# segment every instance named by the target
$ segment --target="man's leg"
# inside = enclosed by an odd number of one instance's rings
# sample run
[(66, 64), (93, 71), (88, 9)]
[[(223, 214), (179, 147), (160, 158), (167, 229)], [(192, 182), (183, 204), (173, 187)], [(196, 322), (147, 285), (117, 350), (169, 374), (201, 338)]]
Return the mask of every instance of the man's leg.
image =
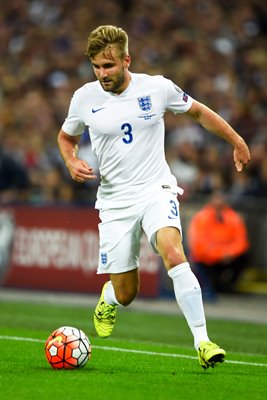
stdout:
[(98, 335), (104, 338), (110, 336), (114, 327), (116, 316), (116, 310), (118, 305), (128, 306), (132, 302), (138, 293), (139, 289), (139, 272), (137, 268), (135, 269), (124, 273), (110, 274), (111, 280), (105, 283), (98, 303), (95, 310), (94, 317), (94, 324)]
[(115, 296), (119, 304), (126, 306), (130, 304), (134, 300), (137, 295), (139, 291), (139, 272), (138, 268), (129, 271), (124, 273), (116, 274), (110, 274), (111, 281)]
[(139, 262), (141, 229), (139, 211), (128, 207), (124, 209), (102, 211), (100, 215), (102, 221), (99, 225), (99, 234), (100, 238), (99, 249), (99, 258), (98, 273), (103, 274), (109, 274), (110, 280), (103, 286), (101, 295), (94, 314), (94, 322), (95, 328), (99, 336), (104, 337), (110, 336), (114, 327), (117, 307), (119, 305), (126, 306), (132, 302), (138, 293), (139, 289), (139, 274), (138, 270)]
[(181, 309), (188, 323), (194, 338), (194, 346), (198, 352), (200, 364), (206, 369), (210, 366), (214, 366), (217, 362), (224, 362), (225, 351), (210, 341), (207, 333), (206, 322), (202, 298), (201, 289), (198, 281), (192, 271), (184, 253), (179, 230), (173, 227), (160, 228), (157, 233), (156, 240), (156, 244), (158, 251), (162, 258), (169, 275), (173, 279), (174, 290), (177, 302)]
[(218, 287), (218, 291), (226, 293), (235, 293), (236, 289), (236, 285), (241, 275), (246, 267), (246, 261), (247, 255), (242, 255), (226, 262), (222, 262), (219, 266)]
[(214, 269), (214, 266), (208, 266), (200, 262), (195, 262), (192, 264), (191, 262), (191, 265), (192, 269), (196, 276), (201, 286), (203, 299), (207, 301), (216, 301), (217, 299), (217, 292), (214, 278), (212, 274)]

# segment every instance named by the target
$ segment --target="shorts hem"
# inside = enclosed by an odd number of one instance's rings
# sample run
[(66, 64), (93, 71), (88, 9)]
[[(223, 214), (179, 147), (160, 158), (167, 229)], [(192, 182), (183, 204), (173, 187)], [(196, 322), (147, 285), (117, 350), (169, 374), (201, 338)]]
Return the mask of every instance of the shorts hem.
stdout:
[(118, 270), (118, 269), (115, 270), (111, 268), (103, 269), (105, 268), (98, 268), (97, 271), (97, 275), (108, 274), (114, 274), (125, 273), (131, 271), (135, 269), (138, 269), (138, 265), (133, 265), (133, 266), (122, 268)]

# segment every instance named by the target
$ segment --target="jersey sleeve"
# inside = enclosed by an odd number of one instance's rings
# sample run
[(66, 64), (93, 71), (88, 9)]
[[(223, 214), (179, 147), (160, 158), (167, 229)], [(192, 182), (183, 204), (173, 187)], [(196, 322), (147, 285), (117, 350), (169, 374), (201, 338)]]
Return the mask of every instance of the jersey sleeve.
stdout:
[(68, 134), (72, 136), (75, 136), (80, 135), (84, 132), (85, 126), (85, 125), (81, 120), (80, 116), (79, 115), (78, 108), (76, 105), (75, 92), (70, 103), (68, 114), (62, 126), (62, 130)]
[(190, 108), (193, 102), (193, 98), (187, 94), (178, 86), (168, 79), (165, 79), (166, 87), (166, 109), (171, 111), (176, 114), (179, 113), (183, 113), (187, 112)]

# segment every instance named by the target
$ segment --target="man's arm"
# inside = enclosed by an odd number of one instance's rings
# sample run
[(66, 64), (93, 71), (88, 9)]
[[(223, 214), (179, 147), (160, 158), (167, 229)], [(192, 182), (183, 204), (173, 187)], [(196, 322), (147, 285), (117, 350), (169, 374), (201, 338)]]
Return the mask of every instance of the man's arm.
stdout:
[(78, 153), (78, 144), (80, 139), (80, 135), (76, 136), (71, 136), (69, 135), (61, 129), (58, 134), (57, 141), (58, 139), (58, 145), (60, 153), (73, 179), (79, 182), (84, 182), (88, 180), (96, 179), (98, 177), (94, 173), (93, 169), (84, 161), (79, 159), (77, 155)]
[(235, 164), (237, 171), (242, 171), (250, 159), (250, 153), (248, 147), (242, 137), (222, 118), (219, 115), (203, 104), (195, 100), (194, 100), (191, 107), (186, 114), (190, 116), (194, 119), (200, 124), (207, 130), (215, 134), (230, 143), (234, 148), (234, 152), (233, 156)]

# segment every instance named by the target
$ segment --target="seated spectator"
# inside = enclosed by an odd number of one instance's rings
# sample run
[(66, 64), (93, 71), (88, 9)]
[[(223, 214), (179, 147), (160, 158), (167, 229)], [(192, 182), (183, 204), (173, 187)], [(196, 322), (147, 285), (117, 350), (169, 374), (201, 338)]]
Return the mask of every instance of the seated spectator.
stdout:
[(25, 201), (27, 198), (27, 190), (29, 186), (28, 174), (26, 168), (7, 153), (3, 152), (0, 146), (0, 204), (4, 204), (16, 202), (21, 201)]
[(188, 247), (193, 269), (197, 276), (202, 287), (204, 300), (215, 300), (218, 292), (226, 292), (231, 293), (235, 291), (236, 284), (241, 274), (246, 266), (246, 261), (249, 244), (246, 227), (244, 222), (240, 215), (227, 204), (225, 196), (218, 192), (214, 192), (211, 197), (210, 202), (197, 212), (189, 224), (187, 235)]

